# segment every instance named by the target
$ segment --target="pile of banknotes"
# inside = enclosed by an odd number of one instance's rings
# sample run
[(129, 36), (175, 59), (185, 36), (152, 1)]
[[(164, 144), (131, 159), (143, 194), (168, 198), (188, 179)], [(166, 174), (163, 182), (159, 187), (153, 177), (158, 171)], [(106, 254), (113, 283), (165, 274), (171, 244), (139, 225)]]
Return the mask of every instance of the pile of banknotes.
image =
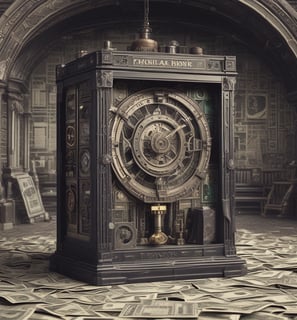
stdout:
[(231, 278), (216, 278), (198, 279), (103, 286), (89, 285), (49, 271), (49, 257), (55, 250), (55, 231), (46, 233), (42, 232), (15, 237), (0, 233), (0, 320), (55, 320), (59, 319), (70, 320), (97, 320), (157, 319), (241, 320), (258, 320), (297, 319), (297, 235), (279, 236), (274, 233), (256, 233), (243, 229), (239, 229), (236, 234), (237, 254), (247, 261), (248, 275)]

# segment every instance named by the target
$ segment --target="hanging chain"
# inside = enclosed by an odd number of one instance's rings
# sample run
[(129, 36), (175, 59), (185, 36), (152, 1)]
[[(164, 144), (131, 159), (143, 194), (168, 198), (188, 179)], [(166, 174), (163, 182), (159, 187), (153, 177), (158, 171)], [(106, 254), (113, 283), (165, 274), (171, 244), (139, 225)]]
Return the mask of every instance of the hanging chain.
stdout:
[(144, 0), (144, 24), (145, 26), (149, 26), (149, 0)]

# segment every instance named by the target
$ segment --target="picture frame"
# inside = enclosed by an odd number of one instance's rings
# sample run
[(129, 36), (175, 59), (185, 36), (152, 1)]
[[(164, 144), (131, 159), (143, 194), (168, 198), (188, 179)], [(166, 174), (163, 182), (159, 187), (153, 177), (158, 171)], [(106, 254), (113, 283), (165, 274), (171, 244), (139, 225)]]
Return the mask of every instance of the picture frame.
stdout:
[(23, 201), (26, 211), (27, 216), (29, 220), (35, 217), (43, 215), (45, 218), (47, 214), (44, 208), (39, 190), (36, 187), (31, 176), (28, 175), (30, 174), (25, 173), (23, 174), (17, 175), (16, 178), (18, 184), (21, 197), (22, 197)]
[(246, 116), (248, 120), (263, 120), (267, 119), (267, 108), (268, 110), (267, 101), (267, 96), (262, 94), (249, 94), (251, 95), (247, 95), (246, 112)]
[(46, 150), (47, 146), (47, 133), (48, 127), (47, 129), (47, 124), (43, 122), (35, 122), (33, 126), (33, 145), (34, 149), (45, 150)]

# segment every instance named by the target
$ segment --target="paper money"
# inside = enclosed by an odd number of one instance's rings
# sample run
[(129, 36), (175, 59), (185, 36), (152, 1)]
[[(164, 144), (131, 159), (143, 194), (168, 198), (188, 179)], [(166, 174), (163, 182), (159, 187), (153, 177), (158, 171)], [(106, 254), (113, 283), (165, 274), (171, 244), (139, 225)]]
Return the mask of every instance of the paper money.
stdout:
[(156, 317), (161, 318), (169, 318), (197, 319), (200, 312), (198, 305), (193, 303), (179, 302), (157, 301), (153, 302), (153, 301), (149, 304), (126, 304), (120, 314), (121, 317), (126, 318), (148, 318), (155, 319)]
[(53, 272), (49, 272), (49, 255), (55, 251), (55, 232), (50, 232), (46, 235), (39, 230), (33, 235), (15, 237), (3, 235), (0, 240), (0, 319), (27, 320), (52, 320), (56, 319), (71, 320), (95, 320), (150, 319), (159, 320), (196, 319), (203, 320), (296, 320), (297, 312), (297, 236), (278, 237), (277, 234), (255, 233), (240, 229), (236, 236), (239, 241), (238, 252), (247, 262), (248, 274), (240, 277), (228, 278), (212, 278), (116, 285), (110, 286), (96, 286), (83, 283)]
[[(49, 314), (39, 313), (41, 312), (36, 312), (28, 318), (30, 319), (28, 320), (53, 320), (64, 319), (60, 317), (58, 319), (57, 316), (53, 316)], [(21, 317), (19, 320), (22, 319)], [(65, 318), (64, 318), (65, 320), (67, 319)], [(70, 319), (72, 320), (72, 318)]]
[(88, 317), (90, 316), (81, 316), (77, 317), (72, 317), (71, 320), (128, 320), (124, 318), (123, 318), (107, 316), (101, 316), (97, 317), (96, 315), (96, 317), (92, 316)]
[(39, 296), (27, 290), (23, 290), (23, 291), (14, 292), (10, 291), (1, 291), (0, 293), (0, 297), (5, 300), (13, 304), (35, 303), (39, 303), (43, 302), (43, 299)]
[(101, 305), (96, 308), (96, 310), (107, 311), (115, 311), (120, 312), (126, 305), (126, 303), (114, 302), (108, 302)]
[(241, 318), (239, 319), (244, 320), (287, 320), (289, 319), (285, 316), (273, 314), (265, 312), (257, 312), (251, 315), (248, 315)]
[(43, 311), (52, 315), (59, 316), (84, 316), (82, 315), (89, 316), (96, 316), (96, 313), (84, 308), (80, 305), (76, 303), (71, 302), (69, 303), (60, 304), (56, 305), (52, 304), (44, 305), (39, 305), (38, 307), (39, 311)]
[(199, 320), (238, 320), (242, 319), (240, 314), (228, 314), (210, 313), (201, 313), (199, 316)]
[(3, 320), (24, 320), (31, 319), (31, 317), (35, 311), (35, 308), (29, 308), (26, 310), (10, 309), (12, 310), (3, 310), (0, 305), (0, 319)]
[(264, 302), (248, 301), (242, 301), (230, 302), (227, 304), (218, 303), (214, 303), (214, 301), (210, 300), (204, 302), (200, 302), (199, 305), (202, 309), (203, 312), (227, 313), (232, 314), (251, 314), (256, 312), (261, 311), (268, 307), (273, 306), (273, 302), (268, 302), (262, 301)]
[(151, 291), (159, 293), (163, 293), (178, 292), (189, 288), (192, 286), (189, 284), (179, 284), (168, 282), (153, 282), (151, 283), (130, 284), (126, 285), (119, 285), (119, 287), (124, 289), (126, 291), (132, 293), (146, 293), (147, 291)]

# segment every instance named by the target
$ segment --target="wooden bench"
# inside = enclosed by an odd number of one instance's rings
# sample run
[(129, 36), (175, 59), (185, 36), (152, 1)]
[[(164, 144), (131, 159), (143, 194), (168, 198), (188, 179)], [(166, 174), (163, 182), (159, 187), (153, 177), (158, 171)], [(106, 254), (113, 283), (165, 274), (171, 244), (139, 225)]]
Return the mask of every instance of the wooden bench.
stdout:
[(293, 180), (291, 181), (278, 181), (274, 182), (270, 191), (268, 195), (267, 201), (264, 207), (263, 215), (266, 216), (269, 211), (273, 211), (278, 212), (279, 217), (290, 215), (290, 211), (295, 211), (296, 203), (296, 190), (297, 180)]
[(45, 209), (52, 214), (56, 213), (57, 198), (56, 183), (56, 176), (52, 174), (40, 174), (39, 177), (39, 182), (41, 197), (42, 198)]
[(258, 214), (263, 214), (264, 205), (268, 197), (265, 194), (265, 188), (261, 185), (241, 184), (237, 184), (235, 191), (235, 210), (237, 214), (251, 213)]

